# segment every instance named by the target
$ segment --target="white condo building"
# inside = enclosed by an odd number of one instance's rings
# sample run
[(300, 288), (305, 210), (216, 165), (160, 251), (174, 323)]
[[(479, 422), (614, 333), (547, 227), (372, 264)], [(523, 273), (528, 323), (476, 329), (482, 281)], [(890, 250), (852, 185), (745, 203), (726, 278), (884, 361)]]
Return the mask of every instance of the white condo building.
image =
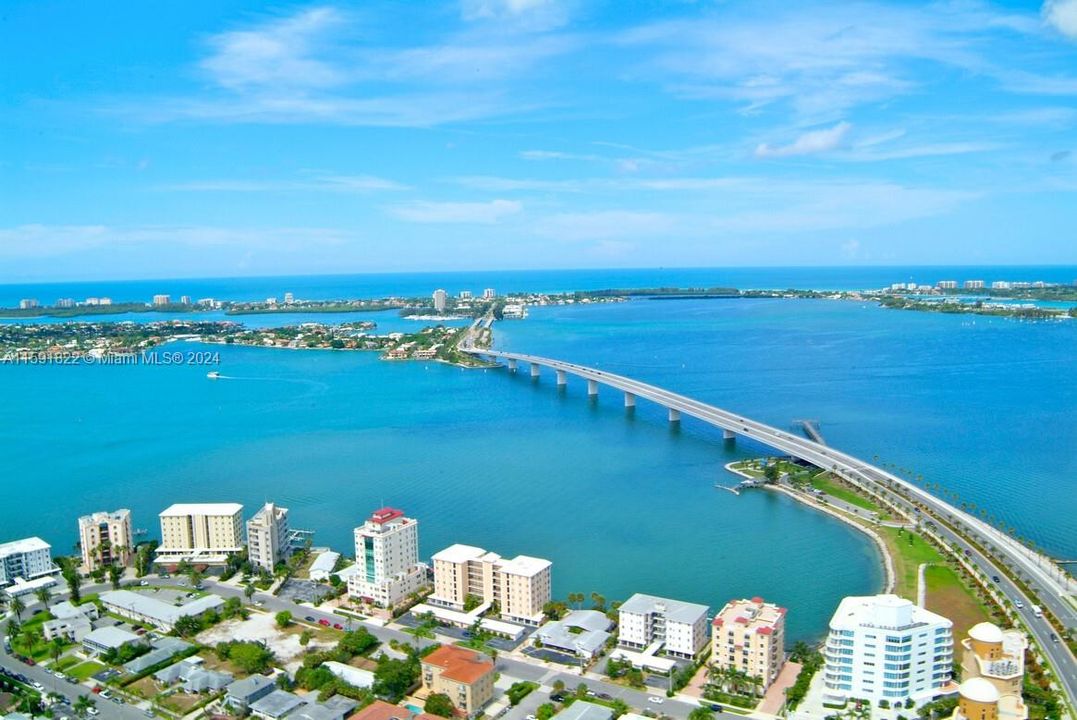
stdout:
[(707, 606), (636, 593), (619, 607), (619, 645), (638, 651), (650, 650), (653, 655), (662, 649), (669, 656), (687, 659), (695, 658), (707, 644)]
[(432, 604), (462, 610), (469, 595), (479, 599), (482, 604), (498, 603), (502, 618), (530, 625), (540, 625), (543, 619), (543, 607), (551, 598), (551, 577), (552, 563), (544, 559), (521, 555), (509, 560), (478, 547), (456, 544), (433, 555), (434, 581), (434, 592), (428, 600)]
[(17, 583), (27, 583), (56, 573), (60, 570), (53, 564), (51, 557), (51, 546), (37, 536), (0, 544), (0, 588)]
[(159, 514), (161, 529), (161, 544), (157, 550), (155, 563), (178, 563), (185, 560), (192, 563), (211, 565), (224, 565), (230, 555), (242, 552), (243, 546), (242, 504), (234, 503), (182, 503), (173, 505)]
[(419, 563), (418, 540), (418, 521), (404, 516), (402, 510), (386, 507), (375, 511), (362, 526), (355, 528), (355, 546), (358, 571), (348, 579), (348, 592), (351, 597), (365, 600), (386, 608), (395, 606), (410, 594), (422, 588), (425, 583), (426, 567)]
[(432, 298), (435, 311), (441, 313), (445, 311), (447, 303), (447, 294), (445, 290), (441, 289), (438, 289), (434, 291)]
[(940, 695), (951, 682), (953, 658), (952, 622), (894, 594), (862, 597), (848, 597), (842, 600), (830, 623), (830, 631), (825, 645), (824, 700), (841, 704), (850, 698), (867, 698), (874, 704), (885, 699), (892, 704), (912, 699), (917, 705)]
[(266, 504), (246, 523), (248, 554), (248, 558), (252, 565), (272, 572), (278, 563), (287, 559), (290, 549), (290, 531), (288, 521), (288, 509), (277, 506), (271, 502)]
[(115, 564), (125, 567), (129, 562), (134, 545), (130, 509), (120, 509), (112, 512), (99, 512), (80, 517), (78, 522), (83, 571), (90, 572)]

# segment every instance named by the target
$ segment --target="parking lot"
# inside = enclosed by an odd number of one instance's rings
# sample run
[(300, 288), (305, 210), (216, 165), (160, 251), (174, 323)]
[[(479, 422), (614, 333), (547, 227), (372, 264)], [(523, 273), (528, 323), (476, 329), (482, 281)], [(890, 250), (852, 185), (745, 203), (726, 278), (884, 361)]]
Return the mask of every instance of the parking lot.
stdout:
[(295, 603), (309, 603), (316, 604), (328, 597), (331, 593), (330, 589), (319, 583), (307, 580), (290, 579), (282, 586), (277, 595), (283, 600)]

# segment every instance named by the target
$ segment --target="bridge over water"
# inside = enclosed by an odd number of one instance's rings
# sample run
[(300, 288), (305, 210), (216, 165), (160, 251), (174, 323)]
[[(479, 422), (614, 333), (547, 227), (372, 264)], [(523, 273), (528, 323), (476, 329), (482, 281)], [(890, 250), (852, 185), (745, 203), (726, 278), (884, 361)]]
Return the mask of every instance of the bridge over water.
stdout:
[(471, 347), (462, 347), (463, 352), (504, 361), (510, 370), (516, 371), (520, 363), (528, 364), (531, 377), (539, 377), (544, 367), (555, 372), (557, 386), (565, 386), (569, 375), (586, 380), (588, 396), (597, 396), (601, 385), (621, 391), (625, 407), (635, 407), (637, 399), (645, 399), (666, 408), (670, 422), (679, 422), (682, 416), (693, 417), (721, 429), (725, 438), (746, 437), (821, 468), (832, 471), (854, 483), (876, 492), (901, 488), (907, 496), (928, 507), (936, 516), (959, 521), (998, 548), (1014, 566), (1018, 567), (1057, 600), (1058, 615), (1068, 625), (1077, 625), (1077, 614), (1064, 596), (1077, 591), (1077, 582), (1067, 577), (1044, 556), (1034, 553), (1014, 539), (977, 517), (952, 506), (904, 479), (849, 454), (806, 438), (681, 394), (625, 376), (574, 363), (532, 355)]

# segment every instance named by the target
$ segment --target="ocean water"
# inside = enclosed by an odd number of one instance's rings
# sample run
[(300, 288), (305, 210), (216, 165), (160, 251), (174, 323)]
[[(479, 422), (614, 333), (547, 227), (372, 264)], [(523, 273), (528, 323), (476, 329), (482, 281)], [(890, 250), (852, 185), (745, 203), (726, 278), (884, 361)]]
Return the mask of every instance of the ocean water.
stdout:
[[(156, 535), (156, 513), (174, 501), (239, 501), (252, 509), (268, 499), (292, 508), (293, 525), (316, 530), (316, 542), (348, 551), (353, 527), (375, 506), (395, 504), (421, 520), (421, 552), (427, 557), (453, 541), (480, 545), (505, 555), (528, 553), (552, 559), (555, 594), (598, 591), (612, 599), (647, 591), (718, 606), (731, 596), (760, 594), (787, 605), (793, 637), (818, 637), (842, 595), (875, 592), (881, 584), (880, 561), (868, 540), (841, 523), (764, 490), (735, 496), (713, 486), (734, 481), (722, 468), (729, 460), (766, 452), (746, 440), (727, 446), (713, 430), (689, 420), (673, 430), (661, 410), (643, 402), (627, 416), (618, 395), (608, 390), (592, 405), (579, 381), (558, 393), (551, 373), (534, 382), (523, 373), (463, 370), (433, 363), (383, 363), (375, 354), (220, 347), (224, 380), (209, 382), (200, 366), (0, 366), (0, 461), (6, 490), (0, 508), (0, 540), (37, 534), (64, 550), (77, 540), (76, 516), (96, 510), (130, 506), (137, 526)], [(1059, 555), (1077, 556), (1077, 406), (1072, 374), (1077, 328), (1072, 322), (1033, 322), (884, 310), (867, 303), (787, 300), (636, 300), (621, 304), (534, 308), (529, 319), (495, 324), (497, 346), (582, 362), (639, 377), (784, 427), (797, 418), (818, 419), (829, 443), (941, 484)], [(618, 272), (596, 276), (594, 287), (691, 283), (660, 274), (612, 283)], [(854, 286), (884, 284), (869, 268), (861, 278), (846, 268), (835, 280)], [(1052, 280), (1049, 270), (1003, 269), (999, 278)], [(364, 314), (388, 331), (406, 323), (391, 313)], [(228, 281), (204, 281), (207, 296), (227, 297)], [(573, 276), (540, 280), (554, 290), (578, 287)], [(824, 286), (827, 274), (776, 285)], [(452, 284), (411, 275), (411, 287)], [(949, 268), (939, 277), (992, 276)], [(279, 317), (238, 317), (244, 322), (273, 325)], [(91, 291), (122, 298), (116, 287)], [(391, 287), (383, 276), (369, 287)]]

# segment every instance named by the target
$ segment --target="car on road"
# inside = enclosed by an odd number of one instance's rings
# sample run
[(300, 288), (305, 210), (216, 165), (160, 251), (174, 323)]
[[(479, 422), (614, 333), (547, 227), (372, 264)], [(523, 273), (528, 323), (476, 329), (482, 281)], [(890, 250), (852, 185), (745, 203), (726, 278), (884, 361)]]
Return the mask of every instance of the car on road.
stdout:
[(139, 584), (140, 586), (145, 587), (149, 585), (149, 582), (145, 580), (141, 580)]
[(1053, 633), (1051, 633), (1050, 638), (1053, 643), (1058, 643), (1059, 641), (1057, 634)]
[(537, 720), (536, 716), (534, 714), (530, 714), (526, 716), (525, 720)]
[(1023, 609), (1024, 607), (1023, 602), (1019, 600), (1015, 600), (1015, 606), (1019, 609)]
[(345, 628), (339, 623), (333, 623), (333, 628), (337, 630), (342, 630)]
[(147, 717), (151, 718), (155, 717), (155, 714), (152, 709), (146, 709), (143, 714)]
[(1000, 580), (999, 576), (995, 575), (992, 576), (992, 581), (999, 584)]
[(305, 617), (305, 620), (308, 622), (315, 622), (315, 618), (313, 616), (309, 616), (309, 615)]
[(594, 691), (589, 689), (586, 693), (588, 697), (597, 697), (597, 693)]
[(648, 696), (648, 702), (655, 704), (661, 704), (664, 702), (664, 698), (657, 696)]
[(323, 618), (318, 620), (318, 623), (323, 626), (328, 627), (331, 625), (330, 621), (326, 619)]
[(31, 683), (34, 688), (40, 691), (44, 691), (44, 687), (40, 682), (34, 681)]
[(99, 714), (99, 710), (93, 707), (91, 707), (86, 709), (86, 713), (91, 716), (96, 716)]
[(101, 690), (99, 694), (101, 698), (107, 699), (111, 699), (112, 695), (110, 691), (106, 689), (107, 690)]
[(721, 713), (723, 711), (721, 706), (717, 704), (711, 704), (709, 707), (710, 710), (717, 713)]
[(559, 703), (565, 701), (565, 696), (560, 693), (553, 693), (548, 697), (551, 701)]
[(600, 692), (596, 694), (598, 698), (604, 700), (612, 700), (612, 696), (608, 693), (602, 692)]

